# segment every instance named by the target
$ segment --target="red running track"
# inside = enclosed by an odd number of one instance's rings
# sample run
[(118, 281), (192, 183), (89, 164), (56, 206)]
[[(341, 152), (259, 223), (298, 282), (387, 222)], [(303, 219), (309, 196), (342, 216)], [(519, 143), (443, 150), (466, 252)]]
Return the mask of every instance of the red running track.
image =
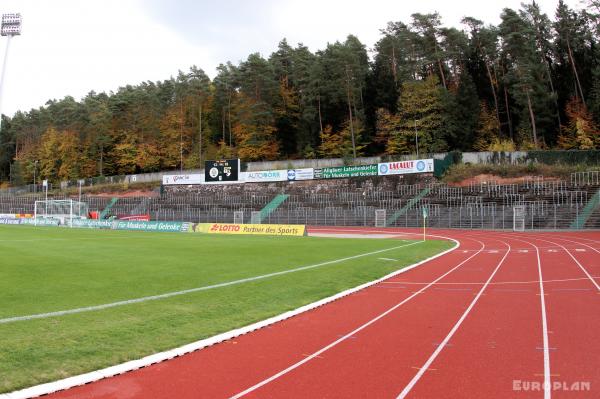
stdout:
[[(439, 231), (429, 233), (453, 238), (461, 242), (458, 249), (398, 276), (321, 307), (268, 327), (184, 356), (118, 376), (50, 395), (52, 399), (69, 398), (386, 398), (600, 398), (600, 233), (559, 233), (517, 234), (497, 232)], [(374, 233), (378, 231), (359, 229), (312, 228), (311, 231)]]

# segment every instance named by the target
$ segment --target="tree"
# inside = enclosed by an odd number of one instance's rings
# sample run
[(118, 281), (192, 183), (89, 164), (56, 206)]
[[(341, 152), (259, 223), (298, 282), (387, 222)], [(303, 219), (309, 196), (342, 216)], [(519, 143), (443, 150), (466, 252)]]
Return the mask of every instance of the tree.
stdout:
[(266, 102), (241, 94), (236, 102), (235, 108), (236, 118), (233, 128), (233, 133), (236, 139), (238, 156), (242, 159), (247, 161), (270, 160), (276, 159), (279, 153), (279, 146), (275, 137), (275, 131), (273, 114)]
[(580, 98), (574, 97), (567, 104), (566, 112), (568, 119), (568, 125), (564, 127), (561, 135), (558, 141), (560, 147), (564, 149), (576, 149), (587, 150), (597, 148), (600, 143), (600, 130), (593, 120), (591, 115)]
[(443, 151), (447, 150), (446, 131), (444, 125), (443, 89), (439, 87), (437, 77), (433, 75), (422, 81), (413, 81), (404, 83), (402, 87), (402, 93), (399, 100), (399, 124), (391, 139), (398, 144), (393, 144), (400, 148), (399, 143), (406, 142), (409, 151), (416, 151), (416, 145), (415, 134), (418, 138), (419, 152), (424, 153), (430, 152)]
[(500, 142), (501, 140), (497, 133), (499, 123), (495, 115), (491, 113), (486, 103), (481, 101), (476, 136), (474, 145), (472, 146), (478, 151), (489, 151), (491, 146)]

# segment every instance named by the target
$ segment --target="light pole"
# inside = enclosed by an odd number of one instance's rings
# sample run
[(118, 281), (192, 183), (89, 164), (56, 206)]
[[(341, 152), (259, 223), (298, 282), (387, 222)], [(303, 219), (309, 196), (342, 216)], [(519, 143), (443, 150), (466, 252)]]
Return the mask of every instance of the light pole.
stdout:
[(21, 25), (22, 19), (20, 13), (13, 14), (2, 14), (1, 22), (0, 27), (0, 36), (7, 36), (7, 40), (3, 62), (2, 70), (0, 74), (0, 129), (1, 131), (2, 115), (2, 94), (4, 86), (4, 80), (6, 69), (8, 53), (10, 45), (11, 39), (13, 37), (21, 34)]
[(414, 123), (415, 133), (416, 150), (416, 154), (417, 160), (419, 157), (419, 152), (418, 139), (417, 124), (417, 120), (415, 119)]

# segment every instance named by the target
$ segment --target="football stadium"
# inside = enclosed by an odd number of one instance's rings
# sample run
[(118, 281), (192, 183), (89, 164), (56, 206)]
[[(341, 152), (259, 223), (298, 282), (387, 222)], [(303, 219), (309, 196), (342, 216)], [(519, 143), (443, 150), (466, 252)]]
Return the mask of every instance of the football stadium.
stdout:
[[(317, 50), (282, 41), (267, 59), (255, 52), (237, 65), (220, 63), (210, 77), (196, 66), (169, 79), (119, 87), (74, 98), (76, 83), (61, 89), (64, 97), (26, 111), (10, 85), (24, 70), (9, 68), (9, 42), (18, 59), (44, 40), (45, 31), (36, 31), (44, 5), (23, 5), (23, 15), (32, 15), (31, 41), (21, 13), (2, 13), (3, 68), (0, 83), (0, 99), (10, 111), (0, 115), (0, 399), (245, 398), (600, 398), (600, 92), (600, 4), (591, 0), (582, 5), (522, 3), (519, 8), (494, 9), (498, 20), (463, 19), (442, 24), (440, 13), (413, 13), (387, 25), (370, 50), (353, 35)], [(107, 6), (78, 10), (84, 39), (97, 20), (118, 10), (151, 10), (164, 29), (171, 28), (164, 3)], [(177, 23), (201, 17), (197, 4), (176, 16)], [(285, 13), (260, 0), (256, 5), (284, 19)], [(195, 34), (211, 32), (208, 19), (205, 27), (190, 26)], [(233, 14), (254, 15), (240, 2)], [(94, 77), (85, 75), (86, 89), (95, 88)], [(56, 7), (68, 16), (71, 1)], [(142, 48), (146, 39), (135, 36), (133, 43)], [(173, 65), (159, 55), (153, 61)]]

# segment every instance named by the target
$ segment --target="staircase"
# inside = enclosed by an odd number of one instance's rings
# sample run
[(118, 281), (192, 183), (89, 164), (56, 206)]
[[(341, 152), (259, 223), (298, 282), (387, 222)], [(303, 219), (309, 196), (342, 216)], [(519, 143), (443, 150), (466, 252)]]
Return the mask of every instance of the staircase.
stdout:
[(99, 219), (105, 219), (109, 213), (110, 211), (117, 202), (118, 200), (118, 198), (112, 198), (111, 200), (100, 214), (99, 217)]
[(274, 212), (277, 208), (287, 200), (289, 196), (288, 194), (279, 194), (260, 211), (260, 216), (259, 223), (262, 223), (262, 221), (269, 217), (270, 214)]
[(431, 190), (430, 188), (425, 188), (416, 196), (408, 201), (406, 205), (396, 212), (390, 216), (386, 222), (386, 226), (392, 225), (396, 222), (399, 217), (403, 215), (421, 199), (429, 194)]

